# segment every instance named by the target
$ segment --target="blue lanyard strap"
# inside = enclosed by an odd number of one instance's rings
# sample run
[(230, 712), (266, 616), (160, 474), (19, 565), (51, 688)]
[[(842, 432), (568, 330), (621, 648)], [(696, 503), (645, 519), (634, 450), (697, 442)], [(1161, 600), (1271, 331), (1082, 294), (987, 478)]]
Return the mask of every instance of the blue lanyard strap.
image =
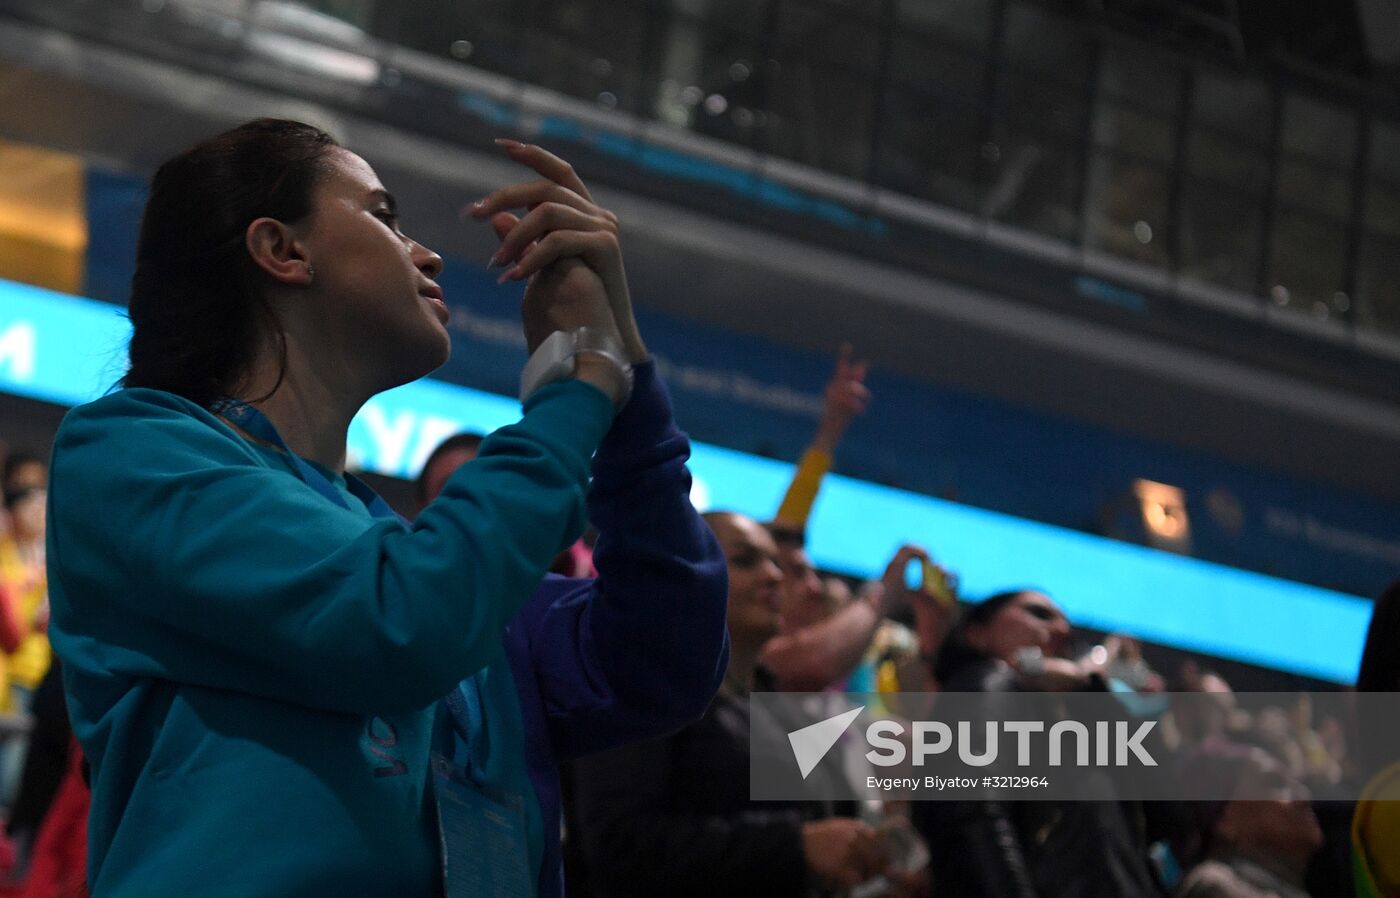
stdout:
[[(344, 496), (321, 471), (289, 449), (271, 421), (257, 409), (237, 399), (227, 398), (218, 401), (211, 407), (211, 411), (226, 418), (251, 436), (275, 446), (289, 458), (301, 479), (319, 493), (347, 510), (352, 509)], [(366, 484), (347, 472), (345, 476), (346, 486), (350, 493), (360, 500), (375, 518), (394, 518), (406, 526), (408, 522), (392, 508)]]
[[(223, 416), (250, 435), (280, 449), (291, 461), (303, 481), (327, 498), (344, 508), (351, 509), (345, 498), (321, 471), (289, 449), (271, 421), (259, 411), (246, 403), (233, 399), (223, 399), (210, 408), (213, 412)], [(468, 750), (454, 759), (468, 778), (476, 782), (482, 774), (474, 758), (481, 749), (484, 720), (479, 682), (476, 676), (467, 679), (449, 692), (443, 702), (451, 728), (455, 732), (456, 740)], [(375, 518), (396, 518), (407, 527), (408, 523), (366, 484), (351, 475), (346, 474), (347, 489), (362, 502)]]
[(478, 782), (483, 775), (475, 759), (483, 747), (481, 743), (484, 725), (484, 716), (481, 699), (479, 682), (477, 676), (472, 676), (461, 682), (445, 696), (442, 703), (448, 715), (448, 721), (456, 736), (455, 743), (465, 748), (465, 752), (454, 751), (453, 761), (471, 781)]

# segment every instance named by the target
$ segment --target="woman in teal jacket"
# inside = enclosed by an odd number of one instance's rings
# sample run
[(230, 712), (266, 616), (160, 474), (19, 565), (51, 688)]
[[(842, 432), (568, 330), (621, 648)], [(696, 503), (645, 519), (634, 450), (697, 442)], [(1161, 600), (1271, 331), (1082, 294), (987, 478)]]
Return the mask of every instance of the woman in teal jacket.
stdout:
[[(525, 397), (523, 420), (492, 435), (410, 528), (343, 467), (348, 422), (366, 399), (442, 365), (449, 347), (437, 256), (400, 232), (392, 199), (365, 162), (306, 124), (261, 119), (214, 138), (164, 164), (155, 177), (142, 228), (130, 307), (133, 331), (125, 388), (68, 414), (56, 438), (50, 495), (49, 555), (53, 642), (62, 659), (73, 727), (92, 768), (89, 881), (94, 896), (558, 894), (552, 759), (675, 726), (702, 713), (725, 667), (723, 558), (685, 500), (684, 444), (631, 315), (612, 214), (597, 207), (568, 165), (538, 148), (505, 142), (505, 152), (543, 178), (497, 191), (472, 208), (496, 228), (507, 278), (528, 281), (522, 317), (532, 351), (553, 331), (573, 332), (590, 349), (565, 360)], [(614, 557), (600, 551), (599, 582), (540, 581), (550, 560), (583, 530), (586, 496)]]

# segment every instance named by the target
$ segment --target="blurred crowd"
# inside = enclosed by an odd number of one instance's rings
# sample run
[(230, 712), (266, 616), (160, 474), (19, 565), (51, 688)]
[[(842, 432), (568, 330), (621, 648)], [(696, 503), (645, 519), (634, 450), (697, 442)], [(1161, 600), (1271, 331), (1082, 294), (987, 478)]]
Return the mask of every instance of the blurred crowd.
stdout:
[(51, 651), (47, 635), (49, 612), (45, 551), (45, 525), (48, 473), (44, 459), (18, 451), (2, 452), (3, 515), (0, 519), (0, 803), (5, 809), (5, 829), (0, 834), (0, 895), (76, 895), (82, 887), (85, 868), (85, 833), (88, 802), (81, 771), (81, 754), (73, 739), (64, 701), (60, 667)]
[[(1351, 721), (1315, 716), (1306, 695), (1288, 706), (1259, 705), (1201, 662), (1172, 655), (1170, 671), (1130, 634), (1100, 634), (1076, 628), (1050, 594), (1017, 588), (972, 601), (958, 593), (957, 573), (938, 564), (936, 544), (901, 546), (885, 563), (883, 577), (863, 583), (816, 570), (804, 547), (805, 524), (845, 431), (872, 399), (865, 385), (866, 367), (843, 348), (825, 395), (825, 414), (780, 506), (766, 522), (719, 509), (705, 514), (728, 560), (730, 661), (722, 688), (702, 718), (670, 736), (587, 757), (565, 770), (565, 855), (570, 894), (603, 898), (637, 895), (754, 896), (1169, 896), (1241, 898), (1400, 894), (1400, 835), (1389, 802), (1338, 801), (1361, 790)], [(1228, 768), (1251, 795), (1274, 794), (1271, 801), (1131, 802), (1108, 795), (1096, 802), (757, 802), (749, 800), (750, 695), (756, 691), (896, 693), (1095, 690), (1163, 697), (1149, 707), (1175, 757), (1188, 758), (1182, 776)], [(0, 558), (0, 801), (7, 811), (0, 851), (0, 895), (53, 896), (79, 894), (83, 878), (87, 801), (80, 754), (67, 723), (58, 666), (48, 649), (44, 553), (45, 463), (12, 451), (4, 458)], [(417, 483), (420, 506), (432, 500), (453, 470), (473, 459), (481, 437), (462, 433), (443, 443), (427, 462)], [(1390, 641), (1374, 635), (1361, 688), (1394, 691), (1400, 683)], [(586, 577), (593, 569), (587, 536), (554, 561), (558, 573)], [(1165, 697), (1179, 693), (1207, 694), (1211, 700), (1173, 708)], [(1387, 595), (1376, 614), (1391, 613), (1400, 602)]]
[[(863, 584), (816, 570), (804, 549), (804, 525), (844, 431), (871, 400), (863, 367), (843, 348), (826, 393), (825, 415), (780, 507), (767, 522), (724, 511), (706, 513), (728, 559), (731, 662), (723, 688), (702, 720), (671, 736), (580, 760), (571, 769), (566, 859), (572, 893), (608, 898), (633, 895), (1070, 896), (1168, 896), (1248, 898), (1366, 894), (1352, 873), (1357, 858), (1366, 858), (1367, 887), (1392, 895), (1400, 881), (1352, 838), (1357, 803), (1331, 800), (1359, 790), (1359, 769), (1348, 752), (1348, 720), (1315, 719), (1306, 694), (1285, 706), (1253, 703), (1202, 662), (1172, 653), (1172, 669), (1155, 669), (1144, 646), (1129, 635), (1078, 631), (1052, 596), (1033, 589), (1013, 589), (972, 602), (957, 594), (957, 574), (936, 563), (936, 546), (902, 545), (877, 579)], [(1106, 691), (1137, 694), (1155, 717), (1183, 777), (1228, 776), (1219, 793), (1276, 796), (1272, 801), (1140, 802), (1106, 799), (1094, 802), (756, 802), (749, 799), (750, 692), (758, 690), (871, 692)], [(1174, 708), (1167, 698), (1183, 692), (1210, 696)], [(1386, 830), (1375, 844), (1400, 847)]]

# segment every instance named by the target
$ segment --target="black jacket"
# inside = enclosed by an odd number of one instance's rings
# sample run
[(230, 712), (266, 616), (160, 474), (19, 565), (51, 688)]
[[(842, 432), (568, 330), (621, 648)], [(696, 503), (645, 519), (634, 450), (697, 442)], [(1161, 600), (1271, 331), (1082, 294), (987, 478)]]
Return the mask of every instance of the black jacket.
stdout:
[(753, 802), (749, 798), (749, 702), (721, 692), (700, 721), (666, 738), (637, 743), (577, 761), (574, 767), (574, 814), (592, 893), (599, 898), (634, 896), (763, 896), (804, 896), (812, 893), (801, 841), (802, 823), (831, 815), (831, 807), (818, 803)]
[[(912, 804), (912, 820), (930, 846), (934, 893), (940, 898), (1157, 898), (1163, 894), (1149, 866), (1146, 848), (1146, 821), (1140, 804), (1116, 801), (1111, 781), (1086, 781), (1085, 789), (1104, 795), (1103, 801), (956, 802), (922, 801)], [(941, 684), (946, 692), (1015, 692), (1015, 677), (1009, 665), (983, 656), (959, 667)]]

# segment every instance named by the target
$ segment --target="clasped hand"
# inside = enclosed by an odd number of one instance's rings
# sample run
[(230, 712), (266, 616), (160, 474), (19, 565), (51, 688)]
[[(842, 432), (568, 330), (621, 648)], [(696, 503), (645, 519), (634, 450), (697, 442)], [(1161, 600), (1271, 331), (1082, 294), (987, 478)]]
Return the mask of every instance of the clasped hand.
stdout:
[[(501, 188), (468, 207), (470, 216), (490, 222), (501, 242), (490, 264), (506, 268), (499, 282), (526, 280), (527, 285), (520, 313), (528, 350), (532, 352), (554, 331), (586, 327), (604, 330), (619, 342), (629, 363), (643, 362), (648, 355), (633, 316), (619, 242), (617, 216), (597, 205), (571, 165), (540, 147), (507, 140), (497, 140), (509, 157), (543, 177)], [(605, 370), (591, 364), (587, 355), (579, 357), (578, 376), (611, 393), (612, 385)], [(525, 210), (523, 217), (511, 210)]]

